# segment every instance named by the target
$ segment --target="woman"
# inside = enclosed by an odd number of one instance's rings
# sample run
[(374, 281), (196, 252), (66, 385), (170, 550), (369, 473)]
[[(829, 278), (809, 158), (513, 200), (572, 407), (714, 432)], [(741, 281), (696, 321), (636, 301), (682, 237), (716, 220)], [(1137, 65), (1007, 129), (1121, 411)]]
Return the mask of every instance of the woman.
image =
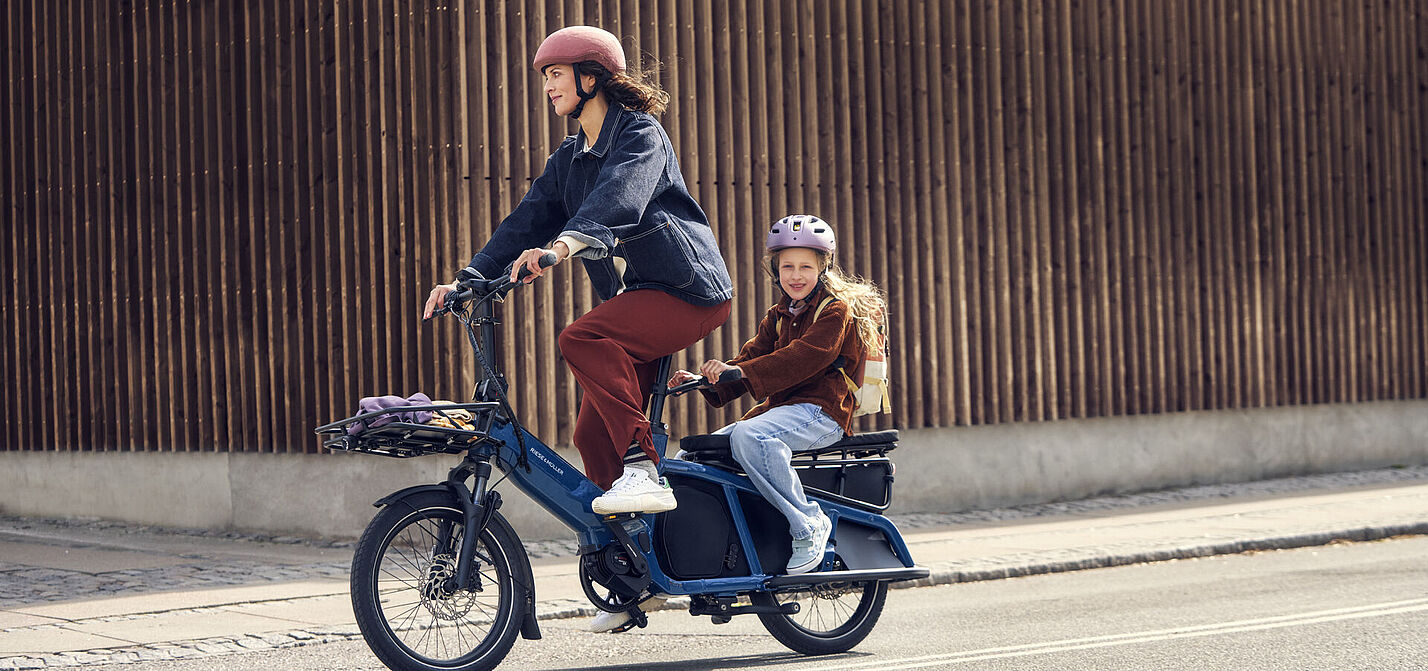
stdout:
[[(485, 278), (508, 272), (513, 280), (522, 265), (533, 272), (527, 283), (545, 274), (537, 260), (551, 251), (559, 261), (579, 256), (602, 302), (563, 330), (557, 342), (583, 392), (573, 437), (589, 478), (607, 492), (591, 503), (596, 514), (666, 511), (677, 506), (672, 491), (659, 479), (649, 423), (643, 412), (659, 359), (697, 342), (728, 319), (733, 287), (706, 215), (687, 190), (667, 133), (651, 115), (664, 111), (669, 95), (627, 68), (623, 50), (616, 36), (598, 28), (574, 25), (554, 32), (539, 46), (532, 65), (545, 79), (544, 90), (556, 114), (577, 119), (580, 130), (561, 143), (516, 209), (504, 219), (468, 266)], [(428, 318), (456, 285), (436, 286), (425, 303)]]

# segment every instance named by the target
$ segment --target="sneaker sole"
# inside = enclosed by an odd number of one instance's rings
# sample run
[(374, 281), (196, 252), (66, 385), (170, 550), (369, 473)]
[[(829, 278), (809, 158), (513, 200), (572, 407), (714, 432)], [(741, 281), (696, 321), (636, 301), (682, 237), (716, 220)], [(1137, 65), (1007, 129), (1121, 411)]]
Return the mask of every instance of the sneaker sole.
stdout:
[(806, 573), (821, 565), (824, 556), (820, 556), (805, 564), (798, 566), (791, 566), (786, 568), (786, 575), (798, 575)]
[(672, 491), (667, 497), (649, 494), (632, 497), (615, 498), (611, 500), (604, 500), (612, 497), (600, 497), (592, 501), (592, 511), (597, 514), (636, 513), (655, 513), (673, 510), (678, 506)]
[(592, 633), (608, 633), (620, 627), (630, 620), (630, 616), (621, 612), (622, 617), (616, 617), (616, 614), (609, 614), (613, 617), (606, 619), (602, 619), (601, 615), (597, 615), (595, 620), (592, 621), (588, 629)]

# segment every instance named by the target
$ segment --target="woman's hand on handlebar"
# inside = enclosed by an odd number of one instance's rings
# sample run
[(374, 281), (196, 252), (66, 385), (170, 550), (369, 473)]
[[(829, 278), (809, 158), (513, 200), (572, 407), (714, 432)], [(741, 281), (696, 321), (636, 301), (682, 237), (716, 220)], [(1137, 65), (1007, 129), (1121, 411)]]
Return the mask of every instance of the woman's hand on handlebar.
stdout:
[[(511, 268), (510, 281), (514, 282), (518, 281), (518, 273), (523, 266), (531, 273), (523, 279), (524, 283), (529, 284), (543, 275), (547, 268), (552, 267), (569, 256), (569, 249), (563, 241), (556, 241), (550, 249), (537, 248), (527, 249), (516, 259)], [(546, 254), (553, 254), (557, 262), (543, 267), (540, 262)]]
[(444, 307), (445, 298), (450, 293), (457, 290), (455, 283), (438, 285), (433, 288), (424, 306), (423, 319), (431, 319), (436, 311)]

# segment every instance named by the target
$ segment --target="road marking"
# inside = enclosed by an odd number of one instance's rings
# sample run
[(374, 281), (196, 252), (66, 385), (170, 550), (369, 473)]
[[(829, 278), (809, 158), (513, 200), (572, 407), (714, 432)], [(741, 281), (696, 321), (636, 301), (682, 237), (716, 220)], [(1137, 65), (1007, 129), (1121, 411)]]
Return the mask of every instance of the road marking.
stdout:
[(1413, 599), (1263, 618), (1111, 635), (991, 648), (900, 659), (870, 661), (831, 666), (820, 666), (820, 671), (849, 671), (857, 669), (877, 669), (881, 671), (894, 671), (957, 663), (1017, 657), (1177, 639), (1256, 631), (1370, 617), (1379, 617), (1428, 610), (1428, 598)]

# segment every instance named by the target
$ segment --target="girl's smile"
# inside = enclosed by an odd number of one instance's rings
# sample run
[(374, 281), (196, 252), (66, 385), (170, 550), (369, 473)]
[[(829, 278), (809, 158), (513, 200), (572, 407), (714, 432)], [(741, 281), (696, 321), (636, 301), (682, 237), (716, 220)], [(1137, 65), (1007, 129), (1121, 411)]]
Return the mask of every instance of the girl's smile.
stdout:
[(800, 247), (793, 247), (779, 251), (777, 267), (780, 285), (792, 300), (803, 300), (813, 291), (823, 270), (820, 257), (813, 249)]

